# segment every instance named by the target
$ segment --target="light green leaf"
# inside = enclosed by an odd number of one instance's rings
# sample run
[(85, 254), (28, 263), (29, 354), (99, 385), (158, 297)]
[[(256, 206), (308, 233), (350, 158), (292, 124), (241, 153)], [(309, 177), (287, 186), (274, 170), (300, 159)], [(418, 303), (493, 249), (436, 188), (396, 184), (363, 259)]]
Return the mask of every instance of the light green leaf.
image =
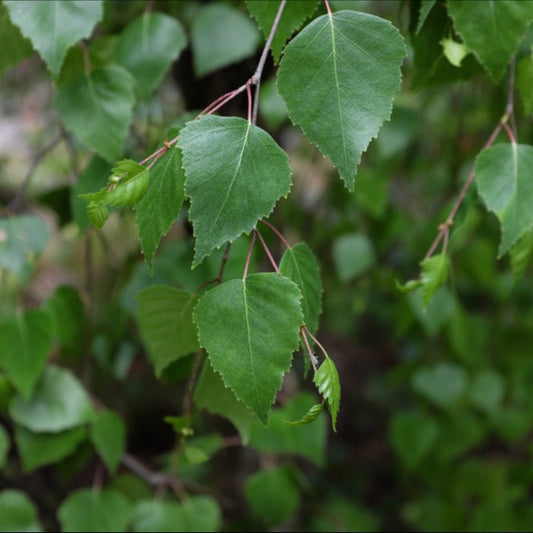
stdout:
[(289, 370), (293, 353), (299, 346), (299, 328), (303, 321), (300, 303), (301, 294), (297, 286), (287, 278), (275, 273), (251, 274), (243, 280), (232, 280), (220, 285), (201, 296), (194, 310), (194, 320), (198, 327), (200, 344), (207, 350), (213, 369), (220, 373), (225, 383), (258, 417), (265, 425), (268, 421), (269, 412), (277, 392), (281, 387), (284, 373)]
[(139, 228), (139, 236), (146, 261), (151, 270), (153, 257), (161, 239), (168, 231), (179, 213), (184, 197), (184, 185), (185, 177), (182, 167), (182, 161), (181, 152), (177, 146), (172, 146), (151, 169), (149, 182), (145, 197), (136, 205), (137, 224)]
[(66, 52), (69, 48), (80, 40), (90, 36), (95, 25), (102, 18), (103, 12), (101, 0), (91, 1), (82, 1), (66, 0), (50, 2), (37, 2), (25, 0), (5, 0), (4, 3), (7, 7), (12, 21), (20, 28), (25, 37), (29, 38), (34, 47), (45, 61), (50, 72), (54, 78), (58, 76)]
[(288, 111), (285, 102), (278, 93), (275, 78), (272, 78), (261, 84), (259, 98), (259, 112), (270, 130), (275, 130), (288, 119)]
[(99, 454), (102, 458), (110, 472), (114, 473), (124, 452), (126, 444), (126, 428), (124, 423), (120, 417), (114, 412), (110, 410), (106, 410), (98, 413), (91, 423), (90, 430), (90, 438)]
[(415, 35), (419, 33), (436, 1), (437, 0), (421, 0), (419, 7), (419, 15), (416, 27)]
[(0, 4), (0, 34), (2, 37), (2, 45), (0, 49), (0, 76), (2, 76), (7, 69), (18, 64), (23, 59), (30, 55), (33, 50), (31, 43), (23, 37), (18, 27), (13, 24), (10, 19), (6, 8), (4, 4)]
[(61, 505), (58, 512), (59, 521), (63, 532), (76, 532), (80, 531), (93, 532), (125, 532), (130, 521), (131, 507), (127, 499), (120, 493), (110, 489), (99, 490), (95, 489), (83, 489), (71, 493)]
[(66, 127), (74, 136), (94, 150), (102, 157), (111, 162), (117, 160), (121, 154), (123, 144), (128, 134), (129, 126), (132, 119), (134, 100), (134, 79), (124, 68), (116, 65), (111, 65), (94, 69), (90, 73), (81, 75), (70, 80), (58, 87), (54, 105)]
[(334, 241), (332, 253), (336, 272), (340, 281), (345, 283), (361, 275), (373, 266), (376, 262), (376, 258), (374, 248), (369, 238), (364, 235), (359, 233), (342, 235)]
[(492, 413), (499, 409), (503, 400), (505, 392), (505, 381), (499, 373), (491, 369), (487, 369), (478, 373), (473, 379), (469, 391), (470, 402), (476, 407), (488, 413)]
[(391, 422), (389, 433), (392, 445), (405, 467), (411, 470), (418, 466), (427, 455), (437, 439), (439, 431), (438, 425), (434, 418), (424, 414), (413, 412), (400, 412), (395, 414)]
[(44, 369), (47, 358), (52, 348), (53, 330), (53, 323), (48, 313), (40, 310), (30, 310), (0, 324), (0, 366), (23, 397), (27, 399), (31, 396), (36, 384)]
[(225, 386), (221, 376), (213, 370), (209, 361), (205, 361), (194, 395), (194, 400), (197, 407), (205, 409), (210, 412), (227, 418), (238, 430), (244, 445), (248, 445), (251, 424), (255, 417), (249, 409), (241, 402), (237, 399), (232, 391)]
[(42, 529), (37, 517), (37, 512), (35, 506), (27, 496), (22, 491), (8, 489), (0, 492), (0, 532), (6, 532), (10, 533), (17, 532), (40, 532)]
[(9, 412), (12, 418), (20, 425), (34, 432), (58, 432), (85, 424), (93, 417), (93, 410), (87, 394), (79, 382), (70, 371), (49, 365), (45, 370), (35, 389), (31, 400), (25, 400), (19, 395), (14, 398), (10, 405)]
[(453, 20), (456, 32), (460, 34), (467, 47), (474, 53), (496, 82), (500, 79), (526, 31), (528, 25), (533, 19), (533, 2), (529, 0), (490, 0), (486, 2), (480, 2), (476, 0), (463, 0), (459, 2), (455, 1), (447, 3), (448, 12)]
[(29, 277), (31, 273), (31, 264), (37, 255), (41, 253), (45, 250), (50, 234), (48, 227), (41, 218), (31, 215), (22, 215), (24, 216), (10, 217), (0, 220), (0, 266), (5, 268), (16, 275), (22, 282), (26, 281)]
[(144, 500), (137, 503), (134, 509), (132, 531), (137, 532), (153, 531), (164, 532), (172, 532), (176, 531), (187, 532), (203, 531), (208, 532), (218, 531), (221, 524), (221, 513), (217, 502), (212, 498), (201, 496), (187, 498), (182, 504), (157, 500)]
[(198, 343), (196, 329), (192, 319), (192, 312), (197, 300), (197, 295), (186, 291), (164, 286), (151, 286), (137, 294), (138, 307), (137, 318), (141, 332), (147, 346), (149, 356), (155, 367), (156, 376), (160, 376), (163, 369), (176, 360), (198, 349)]
[(22, 462), (23, 468), (25, 472), (29, 472), (41, 466), (57, 462), (71, 454), (85, 438), (87, 433), (85, 427), (79, 427), (58, 433), (34, 433), (20, 426), (16, 426), (15, 431), (15, 439)]
[(520, 94), (524, 109), (525, 115), (530, 115), (533, 111), (533, 91), (530, 90), (533, 85), (533, 52), (520, 59), (516, 67), (516, 85)]
[[(292, 0), (286, 3), (271, 45), (271, 49), (275, 62), (278, 63), (281, 55), (282, 50), (288, 40), (316, 10), (318, 4), (318, 0)], [(264, 36), (267, 40), (280, 5), (280, 0), (263, 0), (259, 2), (252, 0), (247, 0), (246, 4), (249, 12), (256, 21)]]
[(498, 144), (482, 151), (477, 159), (475, 167), (475, 173), (478, 190), (489, 210), (494, 212), (500, 221), (502, 234), (498, 254), (499, 258), (506, 253), (526, 231), (533, 229), (533, 210), (528, 199), (533, 198), (533, 182), (530, 178), (530, 172), (533, 165), (533, 146), (516, 144)]
[(194, 67), (195, 73), (199, 77), (241, 60), (254, 53), (259, 43), (260, 36), (253, 22), (244, 14), (229, 5), (217, 3), (207, 5), (198, 11), (192, 22), (191, 31), (191, 41), (193, 52)]
[(354, 186), (356, 169), (369, 143), (377, 134), (382, 123), (390, 117), (393, 98), (400, 85), (400, 68), (405, 52), (405, 44), (397, 29), (387, 21), (372, 15), (353, 11), (343, 11), (318, 17), (301, 31), (285, 48), (278, 75), (278, 89), (287, 104), (292, 122), (301, 126), (305, 134), (336, 166), (348, 189), (352, 190)]
[(288, 468), (284, 466), (280, 466), (264, 470), (258, 471), (247, 479), (245, 487), (245, 492), (246, 498), (254, 514), (258, 516), (270, 528), (276, 525), (285, 523), (295, 513), (299, 506), (301, 498), (300, 493)]
[(173, 61), (177, 59), (186, 45), (186, 35), (179, 21), (172, 17), (161, 13), (153, 13), (146, 11), (142, 15), (129, 24), (119, 37), (116, 47), (116, 58), (118, 63), (130, 71), (135, 78), (142, 98), (147, 99), (158, 86), (169, 69)]
[(464, 44), (449, 38), (445, 38), (440, 41), (445, 56), (452, 65), (456, 67), (460, 67), (461, 63), (464, 58), (469, 52), (467, 48)]
[(6, 460), (10, 445), (9, 436), (4, 427), (0, 425), (0, 471), (5, 466)]
[(287, 155), (265, 131), (240, 118), (232, 117), (205, 116), (188, 124), (182, 131), (178, 143), (183, 153), (183, 164), (186, 176), (185, 189), (191, 201), (189, 216), (194, 226), (196, 245), (193, 267), (197, 265), (214, 249), (246, 232), (252, 230), (260, 218), (268, 216), (281, 196), (286, 196), (290, 188), (290, 171)]
[(423, 396), (433, 403), (443, 408), (447, 408), (451, 407), (455, 404), (463, 397), (467, 390), (467, 375), (464, 369), (456, 364), (448, 363), (440, 363), (431, 367), (423, 367), (417, 370), (412, 377), (411, 384), (414, 390), (419, 394)]
[(318, 327), (318, 321), (321, 310), (322, 287), (318, 261), (308, 246), (303, 242), (297, 244), (286, 250), (282, 257), (279, 265), (280, 273), (287, 277), (297, 284), (302, 294), (302, 308), (304, 315), (304, 321), (309, 330), (314, 334)]
[(530, 260), (533, 249), (533, 231), (528, 231), (522, 235), (514, 245), (509, 249), (514, 279), (516, 284), (523, 276)]
[(338, 373), (334, 363), (330, 358), (326, 358), (320, 366), (314, 376), (313, 381), (326, 402), (332, 418), (332, 427), (336, 432), (336, 425), (338, 410), (339, 412), (341, 391)]
[(311, 423), (315, 421), (321, 413), (323, 409), (324, 403), (323, 401), (322, 403), (313, 405), (302, 417), (295, 421), (290, 421), (286, 420), (285, 422), (292, 425), (302, 425)]
[(325, 460), (325, 451), (327, 431), (327, 422), (324, 414), (320, 414), (313, 424), (294, 426), (287, 424), (285, 420), (294, 420), (300, 417), (302, 412), (308, 411), (316, 402), (317, 398), (309, 393), (300, 393), (287, 402), (283, 407), (272, 410), (268, 427), (264, 427), (259, 420), (254, 420), (251, 430), (250, 445), (261, 452), (280, 454), (294, 454), (307, 458), (319, 467), (323, 465)]

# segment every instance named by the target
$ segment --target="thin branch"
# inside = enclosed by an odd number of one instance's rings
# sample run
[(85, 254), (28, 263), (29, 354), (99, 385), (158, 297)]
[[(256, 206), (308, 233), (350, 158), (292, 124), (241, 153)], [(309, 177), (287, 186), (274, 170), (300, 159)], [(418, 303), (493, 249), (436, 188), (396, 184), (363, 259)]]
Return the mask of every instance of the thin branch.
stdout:
[(203, 356), (203, 350), (201, 347), (196, 353), (191, 372), (187, 381), (185, 397), (183, 403), (183, 413), (186, 419), (188, 428), (190, 426), (190, 422), (192, 409), (192, 400), (195, 387), (200, 370), (202, 366)]
[(315, 361), (315, 357), (310, 346), (305, 330), (305, 326), (301, 326), (300, 329), (300, 333), (302, 336), (304, 340), (308, 353), (314, 372), (315, 374), (317, 371), (316, 363)]
[(289, 250), (291, 246), (281, 233), (272, 225), (264, 219), (260, 219), (260, 222), (269, 227), (278, 237)]
[(323, 353), (326, 358), (329, 359), (329, 356), (327, 352), (323, 346), (309, 330), (307, 327), (308, 326), (303, 326), (303, 328), (305, 331), (311, 338), (319, 347)]
[(511, 128), (507, 123), (503, 123), (503, 128), (505, 129), (510, 141), (512, 144), (516, 144), (517, 142), (514, 134)]
[(250, 80), (255, 87), (254, 103), (252, 117), (252, 123), (256, 124), (257, 120), (259, 97), (259, 93), (262, 74), (265, 64), (274, 36), (276, 32), (284, 9), (286, 4), (286, 0), (281, 0), (277, 13), (263, 50), (257, 67), (253, 75)]
[(247, 97), (248, 109), (247, 116), (248, 122), (251, 122), (252, 116), (252, 99), (250, 87), (250, 83), (246, 83)]
[(251, 258), (253, 247), (255, 243), (256, 237), (256, 232), (254, 231), (252, 235), (252, 238), (247, 257), (244, 269), (243, 278), (244, 279), (246, 278)]
[(205, 114), (211, 114), (230, 101), (245, 90), (246, 90), (249, 85), (249, 82), (247, 82), (236, 89), (224, 94), (216, 99), (203, 110), (199, 114), (196, 119)]
[(329, 16), (330, 15), (331, 17), (332, 13), (331, 8), (330, 8), (328, 0), (324, 0), (324, 2)]
[(517, 138), (517, 131), (515, 118), (514, 113), (514, 99), (515, 77), (515, 66), (516, 58), (517, 57), (513, 56), (510, 63), (509, 68), (509, 75), (508, 94), (507, 103), (506, 107), (505, 112), (509, 117), (510, 124), (515, 138)]
[(254, 233), (259, 239), (276, 273), (279, 273), (279, 268), (263, 238), (259, 231), (255, 228)]

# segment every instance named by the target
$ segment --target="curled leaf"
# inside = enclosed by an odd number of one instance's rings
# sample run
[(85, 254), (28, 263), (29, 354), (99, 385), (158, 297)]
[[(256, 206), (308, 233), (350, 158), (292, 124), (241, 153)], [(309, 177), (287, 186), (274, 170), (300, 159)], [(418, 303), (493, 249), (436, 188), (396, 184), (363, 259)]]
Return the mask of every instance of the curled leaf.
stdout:
[(284, 420), (285, 423), (293, 425), (301, 425), (308, 424), (316, 420), (322, 411), (323, 410), (324, 402), (313, 405), (299, 420), (293, 421)]

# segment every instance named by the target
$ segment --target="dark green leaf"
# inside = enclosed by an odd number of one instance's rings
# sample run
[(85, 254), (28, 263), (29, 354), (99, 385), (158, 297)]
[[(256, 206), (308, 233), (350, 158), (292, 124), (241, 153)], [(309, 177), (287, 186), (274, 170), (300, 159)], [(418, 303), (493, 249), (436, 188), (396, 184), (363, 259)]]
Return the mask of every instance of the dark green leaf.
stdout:
[(125, 532), (130, 519), (131, 508), (127, 499), (115, 490), (83, 489), (71, 493), (59, 508), (58, 515), (61, 526), (63, 532), (75, 532), (79, 531), (94, 532)]
[(350, 11), (342, 11), (331, 15), (325, 15), (317, 18), (300, 32), (285, 48), (278, 75), (278, 86), (280, 94), (286, 101), (292, 121), (301, 126), (305, 134), (336, 166), (348, 189), (353, 190), (356, 170), (362, 155), (370, 142), (377, 134), (382, 123), (390, 117), (393, 98), (400, 85), (400, 68), (405, 52), (405, 46), (399, 32), (387, 21), (371, 15)]
[(23, 397), (27, 399), (31, 396), (36, 384), (44, 369), (46, 361), (52, 347), (53, 331), (53, 323), (48, 313), (38, 310), (30, 310), (0, 324), (0, 365), (13, 384)]
[(341, 236), (334, 241), (333, 246), (333, 259), (338, 278), (343, 282), (347, 282), (362, 274), (372, 267), (376, 261), (375, 251), (371, 242), (365, 235), (358, 233)]
[(58, 433), (34, 433), (20, 426), (16, 426), (15, 433), (15, 439), (24, 470), (29, 472), (41, 466), (57, 462), (71, 454), (85, 438), (87, 433), (85, 427), (79, 427)]
[(161, 239), (168, 231), (177, 217), (184, 199), (184, 185), (185, 177), (182, 167), (181, 151), (175, 145), (166, 152), (150, 171), (150, 177), (146, 194), (136, 207), (137, 224), (139, 228), (139, 236), (145, 259), (151, 270), (153, 257)]
[(94, 69), (88, 74), (81, 75), (70, 80), (58, 87), (55, 102), (55, 107), (68, 130), (72, 132), (74, 136), (94, 150), (102, 157), (112, 163), (120, 157), (122, 150), (122, 146), (127, 136), (132, 116), (134, 101), (134, 79), (124, 68), (116, 65), (111, 65)]
[(533, 53), (529, 53), (519, 61), (516, 67), (516, 84), (521, 97), (524, 109), (526, 115), (530, 115), (533, 111), (533, 92), (530, 90), (533, 85)]
[(197, 76), (202, 76), (248, 57), (255, 51), (259, 43), (260, 37), (252, 21), (244, 14), (229, 5), (217, 3), (211, 3), (199, 10), (193, 20), (191, 28), (191, 42), (193, 51), (194, 67)]
[(135, 78), (142, 98), (147, 99), (158, 86), (174, 60), (176, 60), (186, 45), (186, 35), (180, 23), (174, 18), (164, 14), (145, 11), (142, 15), (129, 24), (118, 39), (116, 47), (116, 58), (118, 63), (128, 69)]
[(12, 490), (8, 489), (0, 492), (0, 531), (8, 533), (19, 532), (40, 532), (42, 529), (38, 521), (36, 508), (29, 498), (24, 493), (17, 490)]
[(419, 15), (416, 27), (416, 34), (419, 33), (427, 18), (431, 10), (435, 4), (437, 0), (421, 0), (419, 7)]
[(519, 281), (523, 276), (530, 260), (533, 249), (533, 231), (528, 231), (522, 235), (514, 245), (509, 250), (515, 283)]
[(181, 132), (178, 143), (183, 152), (183, 163), (186, 176), (185, 189), (191, 200), (189, 216), (193, 223), (196, 240), (196, 251), (193, 266), (197, 266), (213, 249), (219, 247), (227, 241), (232, 241), (240, 235), (253, 229), (259, 219), (268, 216), (279, 198), (286, 195), (290, 188), (290, 171), (287, 155), (266, 132), (245, 120), (234, 117), (205, 116), (188, 124)]
[(18, 27), (13, 24), (10, 19), (6, 8), (4, 4), (0, 4), (0, 34), (2, 37), (2, 45), (0, 49), (0, 77), (10, 67), (17, 65), (20, 61), (30, 55), (33, 50), (31, 43), (23, 37)]
[(114, 473), (125, 450), (126, 442), (126, 428), (124, 423), (120, 417), (114, 412), (109, 410), (98, 412), (91, 424), (90, 429), (90, 437), (96, 449), (111, 473)]
[(147, 346), (150, 358), (155, 367), (156, 376), (160, 376), (163, 369), (176, 360), (198, 349), (198, 344), (196, 328), (192, 319), (192, 312), (197, 300), (196, 294), (164, 286), (152, 286), (138, 293), (137, 298), (139, 304), (137, 315), (140, 329)]
[(89, 399), (84, 389), (75, 377), (69, 371), (50, 365), (45, 370), (30, 400), (24, 400), (20, 395), (14, 398), (10, 406), (9, 412), (13, 419), (22, 426), (34, 432), (58, 432), (84, 424), (92, 418), (93, 410)]
[(501, 406), (505, 392), (505, 382), (502, 376), (497, 372), (491, 369), (487, 369), (477, 374), (472, 381), (469, 392), (470, 402), (476, 407), (488, 413), (493, 413)]
[(86, 1), (63, 0), (59, 2), (37, 2), (25, 0), (7, 0), (4, 2), (7, 7), (12, 21), (20, 28), (25, 37), (29, 38), (34, 47), (45, 61), (49, 70), (53, 77), (57, 77), (67, 50), (78, 41), (90, 36), (95, 25), (101, 19), (103, 12), (101, 0)]
[(326, 402), (332, 418), (332, 426), (335, 432), (336, 430), (336, 425), (338, 410), (339, 412), (341, 391), (338, 373), (334, 363), (330, 358), (326, 358), (320, 366), (314, 376), (313, 381)]
[(5, 464), (10, 445), (10, 442), (8, 434), (4, 428), (4, 427), (0, 425), (0, 470), (4, 469)]

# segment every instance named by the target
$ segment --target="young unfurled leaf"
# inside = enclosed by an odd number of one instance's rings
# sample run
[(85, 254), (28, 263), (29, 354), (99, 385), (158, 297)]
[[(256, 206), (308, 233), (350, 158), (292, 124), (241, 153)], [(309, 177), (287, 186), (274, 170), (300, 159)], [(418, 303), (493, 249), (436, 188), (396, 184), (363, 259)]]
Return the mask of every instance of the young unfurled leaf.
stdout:
[(303, 29), (285, 48), (278, 75), (278, 89), (287, 104), (292, 122), (300, 125), (307, 136), (335, 164), (349, 191), (354, 187), (356, 169), (363, 153), (372, 139), (377, 135), (382, 123), (390, 117), (393, 97), (399, 88), (401, 76), (400, 69), (406, 49), (398, 30), (387, 21), (375, 16), (353, 11), (341, 11), (331, 15), (320, 16)]
[(109, 179), (109, 185), (95, 193), (87, 193), (79, 196), (88, 201), (87, 213), (91, 222), (98, 228), (102, 227), (108, 217), (108, 207), (131, 207), (140, 201), (144, 196), (148, 187), (149, 175), (148, 169), (131, 160), (123, 160), (116, 164)]
[(224, 381), (233, 391), (236, 397), (244, 402), (266, 426), (271, 406), (282, 383), (284, 373), (289, 370), (293, 353), (299, 346), (299, 329), (303, 319), (300, 303), (301, 293), (297, 286), (286, 277), (273, 273), (250, 274), (246, 279), (231, 280), (220, 285), (201, 296), (194, 310), (194, 319), (198, 327), (200, 344), (207, 350), (212, 367), (221, 375)]
[(285, 420), (286, 424), (297, 425), (301, 425), (308, 424), (316, 420), (322, 411), (323, 410), (324, 402), (313, 405), (301, 418), (295, 421), (291, 421)]
[(475, 173), (478, 190), (489, 210), (495, 213), (500, 222), (501, 228), (501, 240), (498, 252), (499, 257), (506, 253), (518, 240), (525, 233), (533, 228), (533, 211), (530, 200), (533, 196), (533, 181), (531, 177), (531, 170), (533, 166), (533, 146), (512, 143), (514, 144), (499, 144), (483, 150), (477, 159), (475, 167)]
[(335, 432), (336, 430), (336, 424), (340, 403), (340, 394), (341, 396), (340, 383), (338, 373), (334, 363), (330, 358), (326, 358), (316, 372), (313, 380), (319, 391), (322, 395), (328, 406), (332, 420), (332, 426)]

